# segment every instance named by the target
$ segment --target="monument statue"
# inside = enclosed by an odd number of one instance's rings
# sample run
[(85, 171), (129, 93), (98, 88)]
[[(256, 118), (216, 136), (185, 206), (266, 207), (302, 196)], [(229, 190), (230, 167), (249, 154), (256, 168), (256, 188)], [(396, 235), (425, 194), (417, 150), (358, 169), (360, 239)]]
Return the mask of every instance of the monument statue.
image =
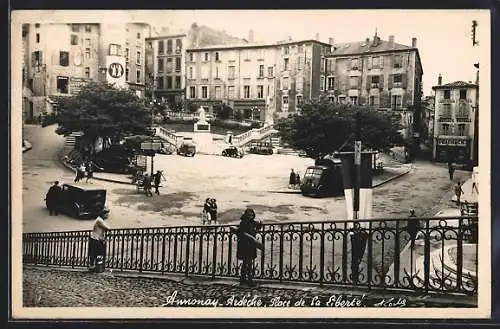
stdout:
[(198, 121), (201, 122), (206, 122), (206, 116), (205, 111), (203, 107), (200, 107), (198, 111), (199, 117)]
[(206, 116), (205, 111), (203, 107), (200, 107), (198, 110), (198, 118), (197, 122), (194, 123), (194, 132), (210, 132), (210, 122), (209, 124), (206, 120)]

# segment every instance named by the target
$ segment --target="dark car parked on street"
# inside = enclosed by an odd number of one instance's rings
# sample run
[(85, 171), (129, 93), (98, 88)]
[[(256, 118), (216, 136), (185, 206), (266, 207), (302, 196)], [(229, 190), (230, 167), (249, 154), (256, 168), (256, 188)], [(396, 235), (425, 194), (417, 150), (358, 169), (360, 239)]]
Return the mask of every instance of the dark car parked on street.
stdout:
[(273, 153), (273, 149), (271, 143), (265, 142), (258, 142), (260, 143), (256, 143), (250, 147), (249, 152), (250, 153), (266, 155), (272, 155)]
[(60, 196), (56, 206), (58, 211), (76, 218), (95, 218), (100, 215), (104, 219), (108, 217), (109, 210), (106, 206), (106, 189), (93, 189), (75, 185), (63, 184)]
[(185, 142), (178, 148), (177, 153), (179, 155), (181, 155), (194, 157), (194, 156), (196, 152), (196, 145), (191, 142)]
[[(132, 166), (133, 151), (122, 147), (118, 145), (114, 145), (110, 148), (102, 151), (93, 155), (92, 160), (98, 167), (102, 168), (101, 171), (113, 173), (130, 173)], [(99, 169), (95, 170), (98, 171)]]
[(228, 147), (222, 151), (222, 156), (233, 157), (238, 158), (242, 158), (244, 154), (242, 150), (240, 148), (233, 146), (229, 146), (231, 147)]

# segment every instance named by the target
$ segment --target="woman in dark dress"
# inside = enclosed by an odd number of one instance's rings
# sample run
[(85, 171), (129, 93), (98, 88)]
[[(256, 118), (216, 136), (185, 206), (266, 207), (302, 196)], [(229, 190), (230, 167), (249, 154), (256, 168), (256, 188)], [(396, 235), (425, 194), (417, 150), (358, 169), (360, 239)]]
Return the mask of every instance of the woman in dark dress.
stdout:
[(255, 221), (255, 213), (253, 209), (247, 208), (241, 218), (240, 224), (237, 230), (238, 239), (237, 252), (237, 258), (242, 261), (240, 284), (246, 284), (250, 286), (255, 286), (252, 280), (253, 276), (253, 269), (252, 262), (257, 256), (256, 245), (253, 239), (248, 236), (255, 238), (257, 230), (261, 228), (262, 224)]

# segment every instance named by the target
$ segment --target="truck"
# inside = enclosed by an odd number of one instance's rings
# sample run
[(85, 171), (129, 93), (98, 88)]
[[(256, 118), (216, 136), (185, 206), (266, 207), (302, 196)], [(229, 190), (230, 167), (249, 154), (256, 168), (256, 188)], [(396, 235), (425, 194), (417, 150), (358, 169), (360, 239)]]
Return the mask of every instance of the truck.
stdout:
[(302, 180), (302, 183), (300, 187), (302, 195), (307, 196), (320, 197), (335, 196), (339, 196), (343, 195), (342, 164), (340, 159), (333, 157), (331, 158), (327, 158), (317, 159), (314, 166), (310, 166), (307, 168)]

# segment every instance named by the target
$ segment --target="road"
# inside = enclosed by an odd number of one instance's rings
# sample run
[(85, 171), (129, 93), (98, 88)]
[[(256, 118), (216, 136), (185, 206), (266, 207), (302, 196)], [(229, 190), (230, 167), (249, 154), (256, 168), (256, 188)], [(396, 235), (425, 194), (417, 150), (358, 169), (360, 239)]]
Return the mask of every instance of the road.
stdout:
[[(108, 192), (107, 201), (110, 210), (109, 225), (116, 228), (185, 225), (199, 225), (202, 206), (205, 198), (212, 197), (217, 199), (219, 210), (219, 223), (237, 223), (246, 206), (256, 209), (257, 218), (265, 222), (324, 220), (346, 218), (343, 197), (319, 199), (304, 197), (299, 194), (277, 193), (272, 191), (286, 190), (290, 168), (294, 168), (302, 175), (313, 160), (290, 155), (247, 155), (242, 160), (217, 156), (197, 155), (192, 159), (175, 155), (155, 156), (155, 169), (164, 170), (167, 178), (159, 196), (147, 197), (136, 192), (133, 186), (100, 181), (94, 181), (92, 186), (106, 188)], [(49, 216), (43, 201), (46, 192), (53, 181), (58, 180), (63, 183), (73, 181), (73, 173), (64, 168), (58, 161), (64, 138), (55, 134), (55, 127), (25, 126), (25, 136), (33, 145), (33, 149), (23, 154), (23, 232), (62, 231), (88, 229), (93, 225), (89, 221), (72, 219), (64, 215)], [(416, 163), (410, 174), (373, 190), (373, 212), (375, 217), (392, 216), (408, 216), (409, 209), (414, 208), (417, 215), (432, 215), (431, 209), (439, 204), (443, 195), (452, 188), (453, 184), (448, 178), (447, 168), (424, 162)], [(457, 171), (456, 178), (462, 180), (471, 174)]]

